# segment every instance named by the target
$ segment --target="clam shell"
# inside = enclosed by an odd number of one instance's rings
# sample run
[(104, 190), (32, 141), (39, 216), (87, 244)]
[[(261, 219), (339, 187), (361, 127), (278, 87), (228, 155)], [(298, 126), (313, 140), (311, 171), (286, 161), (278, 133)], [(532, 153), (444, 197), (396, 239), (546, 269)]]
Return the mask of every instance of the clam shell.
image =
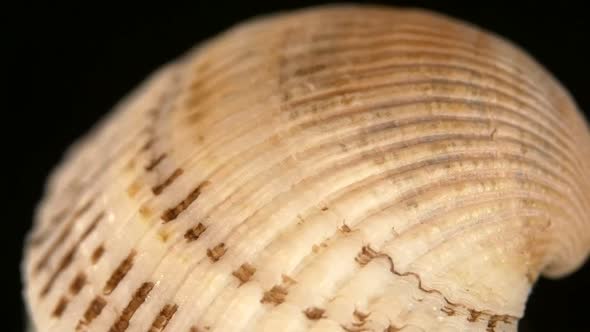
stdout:
[(89, 133), (72, 147), (50, 178), (25, 250), (23, 273), (27, 306), (38, 331), (169, 331), (515, 331), (531, 287), (541, 273), (554, 278), (572, 272), (585, 261), (590, 245), (590, 135), (587, 125), (567, 91), (536, 61), (509, 42), (469, 24), (426, 11), (362, 6), (327, 6), (260, 18), (240, 25), (203, 44), (153, 74)]

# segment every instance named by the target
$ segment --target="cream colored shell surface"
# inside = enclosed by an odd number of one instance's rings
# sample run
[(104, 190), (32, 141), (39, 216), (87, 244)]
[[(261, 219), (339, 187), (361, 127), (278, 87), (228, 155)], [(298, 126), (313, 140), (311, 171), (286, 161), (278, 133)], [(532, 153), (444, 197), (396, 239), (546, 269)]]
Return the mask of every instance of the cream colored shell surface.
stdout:
[(68, 151), (63, 163), (51, 175), (24, 253), (23, 274), (27, 305), (38, 332), (89, 331), (107, 332), (300, 331), (515, 331), (531, 287), (540, 274), (555, 277), (572, 272), (585, 261), (590, 244), (590, 138), (588, 126), (569, 95), (547, 71), (514, 45), (474, 26), (426, 11), (380, 7), (328, 6), (261, 18), (235, 27), (158, 71)]

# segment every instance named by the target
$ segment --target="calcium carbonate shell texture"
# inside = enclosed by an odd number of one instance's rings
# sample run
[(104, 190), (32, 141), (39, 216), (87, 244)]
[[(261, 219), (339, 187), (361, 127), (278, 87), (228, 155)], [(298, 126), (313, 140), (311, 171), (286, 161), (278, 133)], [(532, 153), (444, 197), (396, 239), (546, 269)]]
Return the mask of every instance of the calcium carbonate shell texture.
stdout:
[(511, 43), (463, 22), (425, 11), (362, 6), (327, 6), (251, 20), (228, 31), (157, 71), (92, 131), (72, 147), (50, 179), (25, 251), (23, 274), (28, 309), (38, 331), (159, 332), (252, 331), (515, 331), (532, 284), (541, 273), (554, 278), (572, 272), (584, 262), (590, 245), (590, 137), (588, 127), (570, 96), (547, 71)]

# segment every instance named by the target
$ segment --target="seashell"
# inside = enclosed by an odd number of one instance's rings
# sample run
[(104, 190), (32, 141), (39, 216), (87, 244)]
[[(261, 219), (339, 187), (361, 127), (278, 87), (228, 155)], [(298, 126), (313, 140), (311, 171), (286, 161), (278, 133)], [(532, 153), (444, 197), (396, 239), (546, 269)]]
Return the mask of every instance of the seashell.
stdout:
[(426, 11), (350, 5), (313, 8), (252, 20), (227, 31), (156, 72), (67, 153), (62, 164), (51, 175), (25, 250), (23, 273), (28, 309), (38, 331), (167, 331), (515, 331), (533, 283), (539, 276), (560, 277), (583, 265), (590, 248), (590, 129), (567, 91), (531, 57), (504, 39), (455, 19)]

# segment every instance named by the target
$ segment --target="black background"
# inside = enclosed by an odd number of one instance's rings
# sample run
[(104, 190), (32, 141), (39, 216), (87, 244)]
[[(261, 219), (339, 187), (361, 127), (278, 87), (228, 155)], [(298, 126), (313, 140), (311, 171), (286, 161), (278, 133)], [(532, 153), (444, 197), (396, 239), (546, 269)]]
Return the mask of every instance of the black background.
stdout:
[[(283, 9), (304, 7), (320, 2), (294, 1), (257, 2), (252, 0), (232, 3), (225, 1), (194, 2), (190, 5), (166, 4), (151, 5), (139, 4), (134, 9), (115, 6), (26, 5), (2, 10), (3, 32), (3, 81), (9, 87), (3, 89), (2, 135), (4, 144), (2, 164), (8, 166), (2, 186), (4, 196), (3, 221), (8, 227), (2, 235), (2, 253), (4, 257), (2, 298), (9, 308), (16, 308), (16, 313), (6, 313), (0, 330), (23, 331), (23, 318), (19, 269), (23, 236), (30, 226), (32, 212), (42, 192), (44, 179), (59, 160), (65, 148), (86, 131), (120, 99), (156, 68), (181, 54), (195, 44), (220, 32), (233, 24), (253, 16)], [(521, 7), (496, 2), (483, 5), (479, 2), (394, 1), (390, 4), (430, 8), (471, 22), (502, 35), (523, 47), (554, 74), (571, 92), (582, 109), (590, 110), (589, 68), (590, 53), (586, 47), (590, 30), (586, 10), (569, 2), (521, 3)], [(520, 325), (520, 331), (588, 331), (589, 305), (583, 301), (590, 295), (590, 263), (569, 278), (554, 281), (541, 279), (534, 289), (528, 304), (526, 315)]]

